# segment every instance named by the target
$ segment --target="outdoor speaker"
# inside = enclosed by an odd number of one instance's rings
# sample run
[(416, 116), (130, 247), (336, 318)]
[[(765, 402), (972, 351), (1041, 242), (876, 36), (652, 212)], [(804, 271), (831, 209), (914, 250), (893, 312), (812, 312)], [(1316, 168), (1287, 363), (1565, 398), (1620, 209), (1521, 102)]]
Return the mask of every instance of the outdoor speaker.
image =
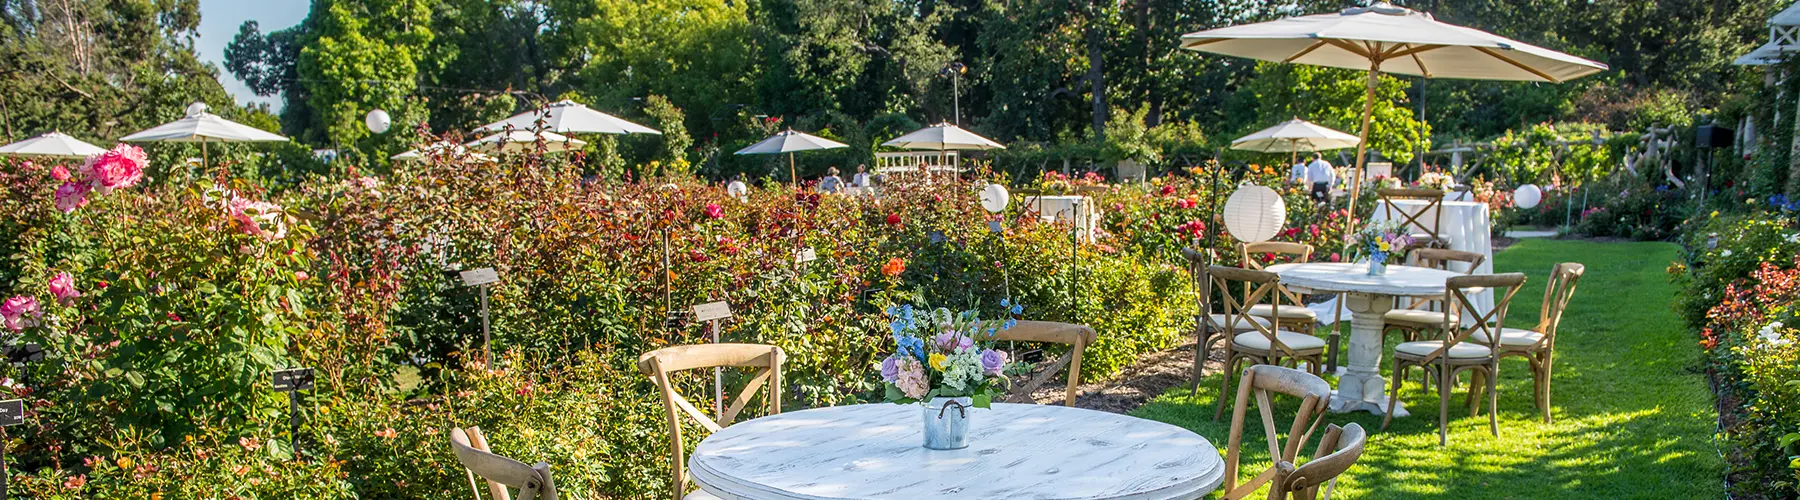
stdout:
[(1709, 125), (1697, 126), (1696, 146), (1702, 148), (1730, 148), (1733, 144), (1734, 130), (1716, 125)]

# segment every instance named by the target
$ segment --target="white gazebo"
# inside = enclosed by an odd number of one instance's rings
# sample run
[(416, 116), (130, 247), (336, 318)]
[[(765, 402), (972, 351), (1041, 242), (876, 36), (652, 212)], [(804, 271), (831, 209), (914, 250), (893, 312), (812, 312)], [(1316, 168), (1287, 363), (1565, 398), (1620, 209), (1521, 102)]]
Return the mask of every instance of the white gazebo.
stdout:
[(907, 152), (876, 152), (876, 172), (882, 174), (910, 175), (923, 172), (928, 182), (939, 173), (954, 175), (960, 172), (960, 151), (1005, 149), (1004, 145), (947, 122), (922, 128), (881, 144), (885, 146), (911, 150)]
[(1800, 2), (1796, 2), (1768, 20), (1769, 34), (1769, 41), (1750, 52), (1734, 60), (1733, 64), (1751, 66), (1772, 65), (1778, 63), (1788, 53), (1800, 51)]

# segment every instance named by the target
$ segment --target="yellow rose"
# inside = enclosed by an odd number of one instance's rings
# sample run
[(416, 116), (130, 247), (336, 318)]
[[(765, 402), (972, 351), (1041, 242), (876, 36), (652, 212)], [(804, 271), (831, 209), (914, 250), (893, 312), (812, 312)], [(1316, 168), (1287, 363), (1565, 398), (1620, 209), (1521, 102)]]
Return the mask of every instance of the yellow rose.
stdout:
[(929, 363), (932, 368), (939, 371), (943, 371), (947, 357), (942, 354), (934, 353), (929, 356)]
[(1378, 243), (1378, 248), (1383, 252), (1387, 252), (1391, 250), (1391, 246), (1387, 241), (1383, 241)]
[(120, 457), (115, 461), (120, 469), (131, 469), (133, 464), (133, 460), (128, 457)]

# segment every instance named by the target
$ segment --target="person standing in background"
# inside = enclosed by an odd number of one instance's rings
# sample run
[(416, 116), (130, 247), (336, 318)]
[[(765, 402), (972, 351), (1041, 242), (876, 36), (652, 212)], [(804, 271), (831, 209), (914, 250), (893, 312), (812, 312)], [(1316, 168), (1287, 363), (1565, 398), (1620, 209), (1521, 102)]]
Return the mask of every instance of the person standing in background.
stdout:
[(1312, 162), (1306, 166), (1306, 180), (1312, 185), (1311, 196), (1317, 202), (1331, 202), (1332, 188), (1336, 179), (1336, 174), (1330, 163), (1325, 161), (1321, 153), (1314, 152)]
[(1292, 184), (1298, 184), (1303, 186), (1307, 185), (1307, 165), (1303, 162), (1295, 162), (1290, 168), (1290, 173), (1287, 180)]
[(823, 193), (840, 193), (843, 189), (843, 181), (839, 176), (839, 171), (835, 166), (829, 168), (825, 177), (821, 179), (818, 185), (819, 191)]
[(859, 164), (852, 180), (852, 186), (861, 189), (866, 189), (870, 187), (869, 176), (866, 171), (866, 164)]

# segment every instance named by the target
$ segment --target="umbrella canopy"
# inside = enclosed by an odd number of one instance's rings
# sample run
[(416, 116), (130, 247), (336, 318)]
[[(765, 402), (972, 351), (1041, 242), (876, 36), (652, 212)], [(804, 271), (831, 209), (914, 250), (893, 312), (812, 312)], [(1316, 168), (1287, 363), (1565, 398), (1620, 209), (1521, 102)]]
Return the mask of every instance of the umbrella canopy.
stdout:
[(791, 153), (801, 151), (846, 148), (845, 144), (789, 129), (735, 152), (735, 155), (772, 154)]
[(454, 157), (466, 157), (477, 161), (492, 162), (493, 158), (483, 154), (471, 151), (466, 147), (462, 145), (444, 141), (440, 141), (421, 148), (411, 150), (389, 157), (393, 160), (414, 160), (421, 159), (431, 154), (436, 154)]
[(788, 153), (790, 162), (790, 178), (798, 184), (793, 153), (801, 151), (846, 148), (845, 144), (788, 129), (771, 137), (735, 152), (736, 155), (771, 154)]
[(630, 122), (590, 108), (585, 105), (569, 100), (562, 100), (540, 109), (527, 112), (478, 128), (477, 132), (498, 132), (506, 130), (537, 130), (541, 121), (543, 131), (564, 134), (575, 133), (626, 134), (662, 134), (657, 130)]
[(546, 152), (560, 152), (579, 149), (588, 143), (556, 133), (546, 131), (537, 133), (521, 130), (493, 134), (465, 144), (466, 146), (485, 151), (507, 153), (534, 150), (540, 139), (545, 143)]
[(1296, 118), (1232, 141), (1231, 149), (1269, 153), (1280, 152), (1307, 152), (1349, 148), (1361, 144), (1361, 138)]
[(900, 137), (883, 143), (886, 146), (918, 150), (981, 150), (1004, 149), (1003, 145), (952, 124), (946, 123), (939, 123), (904, 135)]
[(208, 112), (205, 103), (195, 103), (187, 108), (187, 117), (123, 137), (120, 141), (131, 142), (286, 142), (288, 138), (256, 128), (230, 121)]
[(84, 158), (91, 155), (105, 152), (106, 150), (62, 133), (53, 131), (39, 136), (10, 144), (0, 147), (0, 155), (57, 157), (58, 158)]
[(1361, 129), (1350, 193), (1353, 199), (1359, 195), (1378, 78), (1382, 72), (1438, 78), (1529, 81), (1558, 83), (1604, 71), (1604, 64), (1509, 39), (1470, 28), (1438, 22), (1429, 15), (1378, 1), (1370, 6), (1345, 9), (1338, 13), (1303, 16), (1192, 33), (1182, 36), (1181, 45), (1185, 49), (1270, 61), (1368, 70)]

